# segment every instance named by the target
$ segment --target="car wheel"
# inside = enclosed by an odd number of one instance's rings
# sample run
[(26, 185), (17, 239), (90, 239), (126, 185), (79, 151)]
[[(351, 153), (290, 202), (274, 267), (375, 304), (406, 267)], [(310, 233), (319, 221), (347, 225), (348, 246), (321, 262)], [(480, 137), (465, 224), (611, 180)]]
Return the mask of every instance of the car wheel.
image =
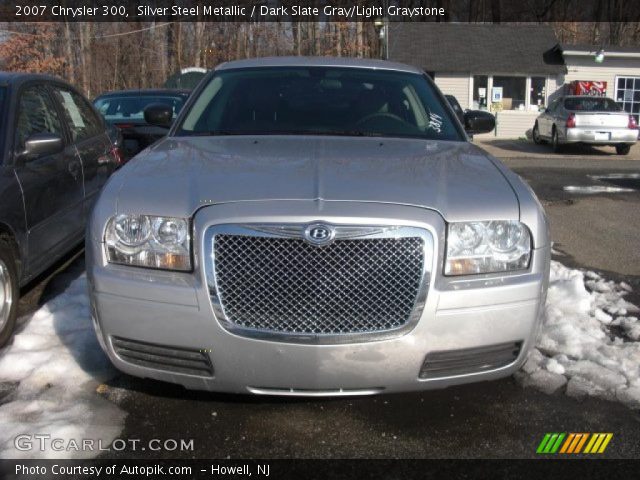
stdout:
[(626, 144), (622, 144), (620, 145), (616, 145), (615, 150), (616, 148), (616, 153), (619, 155), (628, 155), (630, 151), (631, 147), (631, 145)]
[(538, 123), (536, 122), (533, 129), (532, 134), (532, 138), (534, 143), (539, 145), (540, 144), (544, 143), (539, 133)]
[(562, 150), (562, 146), (559, 141), (558, 134), (556, 129), (554, 126), (552, 133), (552, 148), (555, 153), (560, 153)]
[(17, 311), (19, 291), (17, 276), (13, 251), (9, 242), (5, 237), (0, 236), (0, 347), (4, 346), (10, 338), (15, 326)]

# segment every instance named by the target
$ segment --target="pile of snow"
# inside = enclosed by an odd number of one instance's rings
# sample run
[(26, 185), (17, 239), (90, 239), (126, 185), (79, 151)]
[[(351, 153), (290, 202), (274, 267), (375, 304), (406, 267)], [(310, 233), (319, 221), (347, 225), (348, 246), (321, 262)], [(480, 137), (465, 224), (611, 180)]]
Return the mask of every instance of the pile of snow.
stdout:
[(551, 265), (550, 281), (544, 323), (535, 348), (531, 351), (527, 361), (517, 376), (525, 386), (533, 386), (548, 393), (564, 390), (566, 394), (575, 397), (593, 396), (621, 402), (633, 408), (640, 408), (640, 323), (638, 319), (639, 309), (623, 298), (631, 289), (629, 285), (606, 280), (594, 272), (585, 272), (567, 268), (554, 260)]
[[(44, 305), (28, 319), (24, 329), (16, 335), (11, 345), (0, 352), (0, 384), (17, 384), (15, 390), (0, 400), (0, 458), (84, 458), (98, 455), (98, 440), (106, 449), (122, 430), (125, 414), (113, 404), (96, 393), (96, 386), (116, 374), (97, 342), (90, 317), (86, 278), (83, 274), (71, 284), (66, 291)], [(33, 439), (34, 451), (18, 451), (14, 446), (15, 436), (24, 435), (50, 435), (50, 439), (64, 439), (57, 445), (72, 446), (71, 451), (54, 451), (50, 448), (43, 452), (39, 450), (39, 440)], [(71, 439), (81, 446), (83, 439), (94, 439), (96, 451), (75, 452)]]

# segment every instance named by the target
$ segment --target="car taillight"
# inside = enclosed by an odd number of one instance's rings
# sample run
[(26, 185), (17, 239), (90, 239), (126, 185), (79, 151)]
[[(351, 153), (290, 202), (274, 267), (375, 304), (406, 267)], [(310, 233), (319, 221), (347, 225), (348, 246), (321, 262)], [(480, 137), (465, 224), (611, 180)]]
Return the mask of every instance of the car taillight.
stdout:
[(566, 128), (575, 128), (576, 126), (576, 118), (574, 113), (571, 113), (568, 117), (566, 123)]
[(134, 124), (132, 123), (117, 123), (113, 124), (119, 129), (126, 129), (134, 127)]
[(113, 158), (115, 159), (117, 167), (122, 166), (125, 162), (124, 154), (120, 148), (116, 146), (113, 146), (110, 152)]
[(633, 115), (629, 115), (628, 128), (637, 130), (639, 128), (636, 120), (634, 116)]

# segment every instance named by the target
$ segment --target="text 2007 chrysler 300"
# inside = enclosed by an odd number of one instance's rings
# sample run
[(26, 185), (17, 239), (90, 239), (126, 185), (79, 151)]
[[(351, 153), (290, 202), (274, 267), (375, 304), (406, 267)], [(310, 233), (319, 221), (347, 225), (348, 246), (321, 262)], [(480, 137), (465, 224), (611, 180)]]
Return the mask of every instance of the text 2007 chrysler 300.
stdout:
[[(209, 74), (195, 91), (164, 139), (145, 150), (112, 177), (95, 206), (88, 232), (87, 265), (95, 327), (102, 346), (116, 367), (129, 374), (179, 383), (189, 388), (282, 395), (351, 395), (434, 388), (510, 375), (522, 364), (538, 330), (548, 280), (550, 245), (544, 212), (533, 193), (513, 172), (469, 142), (463, 128), (432, 81), (415, 68), (389, 62), (322, 58), (274, 58), (226, 63)], [(467, 128), (472, 134), (493, 129), (493, 119), (477, 112), (467, 112)], [(150, 105), (144, 113), (150, 123), (169, 123), (171, 114), (163, 105)]]

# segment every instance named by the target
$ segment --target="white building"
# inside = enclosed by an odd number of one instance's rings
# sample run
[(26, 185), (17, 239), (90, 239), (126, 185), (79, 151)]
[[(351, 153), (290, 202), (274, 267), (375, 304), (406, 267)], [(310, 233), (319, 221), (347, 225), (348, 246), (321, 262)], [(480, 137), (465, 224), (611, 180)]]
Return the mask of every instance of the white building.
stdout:
[[(614, 99), (629, 113), (635, 116), (640, 121), (640, 47), (616, 47), (612, 46), (598, 47), (587, 45), (564, 45), (560, 48), (567, 68), (567, 73), (560, 77), (560, 81), (566, 85), (573, 81), (579, 80), (584, 81), (602, 81), (607, 83), (606, 96)], [(595, 62), (595, 57), (601, 48), (604, 55), (602, 63)]]
[(463, 108), (491, 110), (496, 116), (497, 129), (488, 136), (507, 138), (525, 137), (531, 129), (540, 110), (556, 97), (567, 91), (568, 84), (574, 80), (607, 82), (606, 95), (615, 99), (630, 113), (640, 114), (640, 48), (604, 47), (604, 59), (602, 63), (595, 63), (596, 50), (593, 46), (559, 45), (551, 26), (538, 24), (511, 25), (499, 24), (466, 24), (411, 22), (407, 23), (391, 23), (389, 35), (389, 59), (418, 66), (432, 77), (443, 93), (454, 95)]

